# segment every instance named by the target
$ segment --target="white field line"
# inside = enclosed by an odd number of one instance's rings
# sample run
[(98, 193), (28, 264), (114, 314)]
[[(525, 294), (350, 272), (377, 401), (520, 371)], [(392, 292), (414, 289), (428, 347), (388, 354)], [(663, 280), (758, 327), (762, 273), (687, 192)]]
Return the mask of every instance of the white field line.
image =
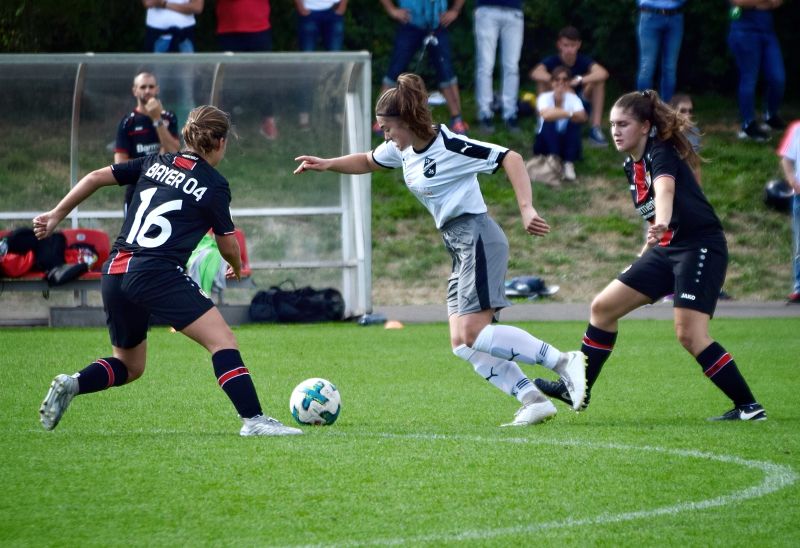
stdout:
[(764, 496), (789, 486), (797, 481), (798, 475), (791, 467), (770, 462), (745, 459), (739, 457), (694, 450), (673, 449), (656, 446), (641, 446), (568, 440), (564, 441), (521, 438), (490, 438), (474, 436), (412, 434), (408, 435), (380, 434), (375, 437), (417, 440), (455, 440), (477, 442), (530, 444), (568, 446), (590, 449), (603, 449), (621, 451), (658, 453), (680, 458), (699, 459), (745, 467), (762, 471), (765, 475), (759, 484), (719, 496), (698, 501), (680, 502), (669, 506), (615, 514), (605, 513), (592, 517), (566, 519), (554, 521), (525, 524), (502, 528), (470, 530), (394, 538), (378, 538), (367, 541), (348, 541), (314, 546), (350, 547), (365, 546), (389, 546), (409, 544), (462, 541), (467, 540), (486, 540), (500, 537), (533, 533), (545, 530), (592, 525), (601, 525), (664, 516), (672, 516), (680, 513), (725, 506)]

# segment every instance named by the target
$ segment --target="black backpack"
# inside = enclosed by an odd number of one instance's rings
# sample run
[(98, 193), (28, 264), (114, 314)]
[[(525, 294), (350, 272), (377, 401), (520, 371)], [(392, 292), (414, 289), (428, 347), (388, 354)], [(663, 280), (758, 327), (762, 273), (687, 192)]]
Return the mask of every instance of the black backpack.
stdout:
[(305, 323), (323, 321), (338, 321), (344, 318), (345, 303), (341, 293), (334, 288), (329, 288), (317, 290), (309, 286), (296, 289), (292, 283), (292, 289), (281, 289), (288, 282), (284, 282), (278, 286), (273, 286), (269, 289), (258, 291), (252, 300), (249, 309), (249, 315), (252, 322), (292, 322)]

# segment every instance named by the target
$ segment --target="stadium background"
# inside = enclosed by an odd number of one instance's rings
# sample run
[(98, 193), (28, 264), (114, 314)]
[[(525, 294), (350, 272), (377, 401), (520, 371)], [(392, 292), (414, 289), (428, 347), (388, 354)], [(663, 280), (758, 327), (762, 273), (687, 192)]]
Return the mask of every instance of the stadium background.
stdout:
[[(123, 2), (98, 2), (94, 0), (4, 0), (0, 5), (0, 51), (5, 53), (120, 52), (141, 52), (144, 36), (144, 9), (138, 0)], [(583, 32), (584, 49), (606, 66), (621, 89), (634, 88), (637, 52), (635, 33), (636, 11), (634, 0), (608, 2), (596, 0), (525, 0), (526, 34), (520, 68), (524, 86), (530, 83), (524, 76), (541, 57), (551, 52), (558, 29), (570, 23)], [(681, 90), (694, 93), (711, 92), (732, 92), (736, 85), (736, 69), (726, 43), (728, 23), (728, 4), (724, 0), (706, 1), (690, 0), (686, 6), (686, 24), (678, 76)], [(345, 50), (369, 50), (373, 56), (373, 82), (376, 88), (385, 70), (392, 47), (394, 23), (386, 14), (377, 0), (350, 0), (346, 16)], [(774, 15), (787, 70), (787, 98), (793, 97), (800, 83), (800, 32), (800, 4), (795, 0), (786, 0)], [(451, 28), (456, 69), (463, 88), (471, 89), (474, 71), (472, 20), (473, 0), (467, 0), (462, 14)], [(295, 10), (290, 0), (272, 0), (272, 17), (274, 51), (296, 51)], [(207, 0), (202, 14), (198, 17), (197, 42), (198, 51), (217, 51), (215, 35), (215, 0)]]

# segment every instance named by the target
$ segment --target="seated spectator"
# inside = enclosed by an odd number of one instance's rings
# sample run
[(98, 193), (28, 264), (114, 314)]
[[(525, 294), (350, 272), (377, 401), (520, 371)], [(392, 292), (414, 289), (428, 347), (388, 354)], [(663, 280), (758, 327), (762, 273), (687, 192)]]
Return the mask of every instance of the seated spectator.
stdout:
[(530, 74), (531, 79), (537, 81), (537, 93), (539, 94), (550, 89), (552, 80), (551, 73), (557, 66), (564, 66), (570, 70), (572, 77), (569, 85), (582, 101), (591, 118), (591, 127), (589, 135), (590, 143), (594, 146), (605, 147), (609, 144), (601, 129), (605, 94), (605, 83), (609, 76), (608, 71), (589, 56), (579, 52), (582, 43), (579, 32), (575, 27), (569, 26), (560, 30), (556, 44), (558, 54), (547, 57), (534, 67)]
[(539, 94), (537, 101), (537, 109), (539, 113), (539, 124), (533, 148), (534, 155), (555, 155), (563, 161), (563, 178), (568, 181), (576, 180), (574, 164), (581, 156), (581, 127), (587, 120), (587, 114), (581, 100), (571, 89), (569, 83), (572, 77), (568, 68), (561, 66), (552, 70), (550, 86), (553, 90)]

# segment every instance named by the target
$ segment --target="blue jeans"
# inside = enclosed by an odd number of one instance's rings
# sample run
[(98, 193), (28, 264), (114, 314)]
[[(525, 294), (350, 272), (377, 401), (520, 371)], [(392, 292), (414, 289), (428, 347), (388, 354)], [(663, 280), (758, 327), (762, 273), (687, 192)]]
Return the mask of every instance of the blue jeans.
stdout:
[(516, 118), (518, 105), (519, 80), (519, 62), (523, 41), (524, 27), (523, 12), (519, 10), (494, 6), (481, 6), (475, 10), (474, 21), (476, 64), (475, 96), (479, 118), (491, 118), (493, 114), (491, 106), (493, 101), (493, 75), (498, 43), (500, 47), (500, 57), (502, 69), (502, 84), (501, 91), (503, 119)]
[(336, 14), (334, 7), (326, 10), (310, 11), (309, 15), (298, 17), (298, 46), (301, 51), (314, 51), (320, 38), (324, 49), (328, 51), (341, 51), (343, 47), (344, 31), (344, 20), (343, 16)]
[(146, 27), (145, 46), (145, 51), (156, 53), (166, 53), (170, 52), (181, 53), (194, 53), (194, 32), (195, 28), (193, 26), (182, 29), (177, 28), (163, 29), (158, 29), (151, 27)]
[(795, 195), (793, 198), (793, 220), (792, 224), (793, 232), (793, 267), (794, 279), (793, 292), (800, 292), (800, 195)]
[(759, 73), (762, 68), (766, 84), (766, 108), (768, 115), (776, 115), (781, 105), (785, 87), (785, 69), (781, 50), (775, 33), (745, 31), (731, 28), (728, 38), (728, 44), (735, 58), (739, 72), (738, 98), (740, 115), (743, 127), (755, 119), (755, 96)]
[(540, 132), (536, 135), (533, 150), (534, 155), (555, 155), (561, 158), (565, 162), (574, 162), (581, 158), (581, 132), (582, 124), (575, 123), (570, 121), (563, 132), (558, 131), (556, 122), (543, 122)]
[(652, 89), (660, 52), (661, 74), (661, 80), (659, 90), (662, 100), (669, 102), (675, 91), (677, 66), (684, 28), (684, 17), (682, 13), (667, 15), (640, 11), (638, 29), (639, 59), (639, 67), (637, 81), (637, 90)]
[[(394, 47), (387, 73), (383, 80), (383, 84), (391, 87), (395, 86), (397, 77), (406, 70), (413, 56), (423, 45), (431, 31), (409, 24), (403, 24), (398, 27), (395, 38)], [(458, 82), (452, 64), (448, 34), (446, 28), (440, 27), (433, 31), (435, 42), (426, 46), (425, 55), (429, 57), (436, 71), (440, 89), (448, 88)], [(413, 67), (411, 72), (418, 72), (419, 67)]]

